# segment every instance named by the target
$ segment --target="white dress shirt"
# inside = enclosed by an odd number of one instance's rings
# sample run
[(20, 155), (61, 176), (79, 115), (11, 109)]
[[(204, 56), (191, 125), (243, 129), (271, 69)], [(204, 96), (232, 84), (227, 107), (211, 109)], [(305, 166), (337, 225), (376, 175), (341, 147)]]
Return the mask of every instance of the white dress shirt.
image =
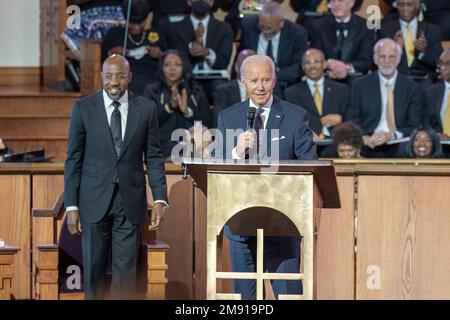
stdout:
[[(257, 54), (261, 55), (265, 55), (267, 54), (268, 40), (264, 36), (262, 32), (261, 32), (259, 36), (257, 48)], [(272, 53), (275, 64), (277, 63), (278, 59), (278, 51), (280, 39), (281, 32), (279, 32), (271, 39), (272, 41)]]
[[(121, 115), (121, 121), (122, 141), (125, 135), (126, 129), (127, 117), (129, 104), (128, 103), (128, 91), (126, 91), (122, 97), (118, 101), (120, 104), (119, 111)], [(111, 116), (114, 110), (114, 106), (112, 105), (113, 101), (108, 96), (105, 90), (102, 91), (103, 97), (104, 105), (106, 113), (109, 127), (111, 120)], [(70, 206), (66, 208), (66, 211), (77, 211), (79, 210), (78, 206)], [(161, 200), (155, 200), (154, 203), (159, 203), (157, 202), (163, 203), (167, 208), (168, 206), (167, 201)]]
[[(322, 101), (322, 111), (323, 111), (324, 91), (324, 77), (323, 77), (317, 81), (317, 84), (318, 88)], [(315, 85), (315, 81), (312, 80), (308, 78), (306, 78), (306, 82), (308, 86), (311, 93), (311, 95), (314, 99)], [(331, 136), (331, 134), (328, 128), (324, 126), (322, 126), (322, 132), (324, 135), (325, 136)]]
[[(350, 15), (345, 19), (343, 20), (335, 18), (336, 22), (341, 23), (348, 23), (351, 19), (351, 15)], [(344, 36), (347, 37), (348, 35), (348, 30), (345, 30), (344, 32)], [(336, 36), (339, 37), (340, 31), (341, 30), (337, 30), (336, 32)]]
[[(250, 99), (249, 100), (249, 107), (253, 107), (257, 109), (262, 108), (264, 112), (260, 113), (263, 118), (263, 125), (265, 129), (269, 118), (270, 110), (273, 103), (273, 94), (265, 105), (260, 107), (256, 104)], [(237, 152), (237, 147), (234, 147), (232, 151), (232, 158), (235, 159), (245, 159), (238, 156)]]
[[(210, 19), (210, 15), (207, 15), (203, 20), (199, 20), (196, 18), (191, 14), (190, 17), (191, 22), (195, 31), (197, 28), (199, 23), (202, 22), (205, 31), (204, 32), (202, 40), (203, 44), (203, 45), (206, 49), (206, 43), (208, 26)], [(216, 60), (216, 53), (211, 49), (210, 48), (210, 52), (205, 58), (207, 62), (208, 63), (203, 63), (203, 71), (209, 71), (213, 69), (209, 66), (215, 65), (214, 64)], [(193, 73), (195, 73), (199, 71), (198, 66), (198, 64), (196, 64), (193, 69)], [(189, 43), (189, 49), (191, 49), (193, 43)]]
[[(418, 20), (416, 16), (414, 19), (409, 22), (410, 28), (412, 34), (413, 40), (414, 42), (416, 39), (416, 38), (418, 27)], [(408, 22), (404, 21), (401, 19), (399, 19), (402, 33), (404, 40), (406, 37), (406, 35)], [(423, 57), (425, 53), (423, 52), (419, 54), (418, 57), (419, 61)]]
[[(378, 71), (382, 103), (381, 108), (381, 115), (380, 120), (377, 126), (374, 131), (375, 132), (383, 131), (384, 132), (390, 132), (387, 120), (387, 88), (386, 86), (388, 82), (392, 87), (392, 89), (395, 93), (395, 87), (398, 74), (398, 71), (396, 71), (393, 77), (389, 80), (383, 76)], [(399, 131), (395, 131), (395, 138), (399, 139), (403, 138), (403, 134)], [(395, 109), (395, 104), (394, 107)]]
[(444, 120), (445, 115), (448, 99), (450, 91), (450, 82), (446, 81), (445, 84), (445, 90), (443, 100), (441, 107), (440, 115), (441, 121), (442, 123)]

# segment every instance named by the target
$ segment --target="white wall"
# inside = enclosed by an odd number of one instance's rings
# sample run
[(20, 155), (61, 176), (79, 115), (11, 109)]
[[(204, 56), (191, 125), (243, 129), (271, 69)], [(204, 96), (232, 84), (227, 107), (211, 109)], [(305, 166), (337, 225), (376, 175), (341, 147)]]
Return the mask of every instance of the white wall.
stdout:
[(40, 65), (39, 52), (39, 0), (0, 0), (0, 67), (36, 67)]

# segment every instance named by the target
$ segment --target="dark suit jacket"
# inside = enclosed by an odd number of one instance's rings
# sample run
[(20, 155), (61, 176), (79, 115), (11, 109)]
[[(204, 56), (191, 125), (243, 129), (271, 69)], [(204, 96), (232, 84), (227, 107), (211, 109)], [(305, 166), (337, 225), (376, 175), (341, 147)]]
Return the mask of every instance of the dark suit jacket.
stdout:
[[(277, 80), (281, 83), (292, 83), (297, 79), (302, 56), (307, 49), (307, 31), (301, 26), (290, 21), (286, 20), (280, 36), (276, 66), (277, 70)], [(244, 49), (252, 49), (257, 51), (258, 41), (260, 33), (257, 16), (248, 16), (242, 20), (240, 51)]]
[(220, 112), (226, 108), (235, 104), (241, 102), (241, 98), (239, 88), (238, 81), (236, 79), (218, 86), (214, 93), (214, 99), (212, 113), (212, 127), (217, 127), (217, 118)]
[(202, 121), (203, 126), (210, 127), (209, 114), (209, 104), (204, 92), (200, 85), (195, 84), (192, 89), (188, 89), (188, 106), (193, 110), (193, 117), (187, 118), (177, 109), (172, 113), (168, 113), (165, 109), (164, 105), (169, 103), (171, 95), (170, 91), (167, 86), (156, 81), (155, 83), (148, 85), (145, 90), (144, 95), (154, 102), (158, 110), (158, 119), (160, 131), (160, 139), (164, 157), (170, 156), (172, 149), (177, 143), (176, 141), (171, 141), (172, 132), (177, 129), (189, 129), (194, 125), (194, 121)]
[(439, 81), (439, 82), (428, 88), (426, 92), (426, 102), (427, 118), (427, 122), (436, 132), (443, 133), (443, 128), (442, 123), (440, 115), (441, 110), (445, 92), (445, 81)]
[[(348, 114), (349, 119), (360, 126), (364, 135), (372, 135), (379, 122), (381, 115), (382, 100), (378, 72), (374, 72), (363, 77), (355, 82), (351, 91), (351, 102)], [(402, 132), (405, 136), (409, 136), (411, 132), (421, 124), (424, 116), (424, 100), (423, 93), (419, 85), (405, 76), (399, 73), (396, 81), (394, 93), (395, 119), (396, 126), (398, 131)]]
[[(212, 68), (217, 69), (226, 69), (229, 63), (231, 57), (233, 40), (233, 34), (231, 28), (227, 23), (217, 20), (211, 14), (208, 26), (205, 47), (213, 50), (216, 54), (216, 60)], [(177, 49), (185, 53), (189, 57), (192, 64), (202, 61), (202, 59), (190, 55), (189, 43), (195, 40), (195, 31), (189, 16), (186, 17), (186, 18), (179, 22), (171, 24), (169, 30), (166, 35), (167, 37), (168, 48)]]
[[(432, 74), (436, 73), (436, 62), (443, 50), (441, 45), (442, 37), (440, 28), (434, 25), (424, 22), (419, 22), (418, 25), (416, 37), (418, 38), (423, 31), (427, 42), (427, 48), (423, 57), (419, 60), (419, 55), (416, 51), (415, 59), (412, 65), (408, 67), (405, 48), (403, 48), (402, 60), (398, 68), (400, 72), (407, 74), (413, 74), (417, 75)], [(394, 39), (395, 34), (401, 29), (400, 22), (397, 18), (396, 20), (389, 21), (383, 24), (380, 33), (380, 38), (388, 37)]]
[[(272, 141), (275, 136), (271, 134), (270, 129), (279, 129), (279, 134), (278, 138), (285, 137), (279, 140), (279, 160), (299, 159), (304, 160), (312, 160), (317, 159), (317, 154), (316, 147), (312, 139), (312, 133), (307, 124), (306, 111), (292, 104), (274, 97), (274, 99), (266, 126), (266, 130), (268, 130), (268, 141)], [(245, 130), (247, 123), (247, 111), (249, 104), (249, 100), (246, 100), (223, 110), (219, 115), (218, 120), (218, 128), (222, 135), (224, 143), (223, 154), (223, 158), (227, 158), (227, 154), (231, 156), (232, 149), (237, 145), (237, 137), (231, 142), (226, 141), (225, 129), (238, 129)], [(267, 155), (271, 155), (270, 142), (267, 145)]]
[[(375, 32), (367, 28), (366, 24), (366, 20), (354, 14), (353, 13), (350, 22), (351, 26), (347, 36), (347, 49), (343, 52), (343, 56), (342, 60), (347, 63), (351, 63), (357, 72), (367, 73), (372, 64), (373, 48), (376, 36)], [(333, 15), (329, 15), (317, 21), (313, 24), (312, 47), (317, 48), (323, 51), (327, 59), (338, 59), (337, 48), (337, 39), (335, 23), (335, 19)]]
[(322, 125), (320, 121), (321, 117), (328, 114), (340, 114), (343, 118), (344, 121), (346, 114), (349, 101), (349, 91), (347, 85), (331, 80), (325, 78), (324, 83), (323, 110), (322, 116), (319, 114), (315, 105), (313, 97), (306, 81), (294, 84), (285, 90), (284, 94), (285, 100), (295, 105), (297, 105), (305, 109), (308, 113), (307, 115), (310, 123), (310, 127), (315, 133), (319, 134), (322, 130)]
[(152, 191), (153, 199), (167, 201), (167, 190), (163, 159), (159, 143), (159, 137), (156, 106), (148, 99), (138, 96), (134, 97), (130, 96), (126, 130), (119, 157), (117, 158), (114, 147), (107, 118), (102, 91), (76, 101), (72, 113), (68, 139), (68, 149), (64, 173), (65, 183), (64, 196), (65, 206), (78, 206), (82, 221), (90, 223), (95, 223), (101, 220), (105, 214), (110, 203), (114, 188), (113, 183), (118, 176), (119, 189), (123, 200), (124, 211), (131, 224), (139, 224), (144, 221), (147, 214), (146, 183), (143, 165), (143, 156), (145, 154), (148, 174), (148, 180)]

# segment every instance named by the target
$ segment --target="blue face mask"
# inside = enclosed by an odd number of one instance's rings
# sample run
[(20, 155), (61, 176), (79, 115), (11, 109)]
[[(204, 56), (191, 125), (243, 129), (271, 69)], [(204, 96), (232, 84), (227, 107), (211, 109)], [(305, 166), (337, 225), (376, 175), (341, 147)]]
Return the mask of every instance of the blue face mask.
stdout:
[(205, 17), (210, 11), (210, 9), (209, 5), (206, 1), (200, 0), (201, 1), (196, 1), (192, 3), (192, 7), (191, 9), (194, 16), (201, 19)]

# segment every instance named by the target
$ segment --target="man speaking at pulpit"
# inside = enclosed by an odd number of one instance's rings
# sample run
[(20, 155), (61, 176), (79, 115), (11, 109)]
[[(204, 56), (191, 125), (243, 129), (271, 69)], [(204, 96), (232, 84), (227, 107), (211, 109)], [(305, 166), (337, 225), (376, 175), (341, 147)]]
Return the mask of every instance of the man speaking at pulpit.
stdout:
[[(269, 57), (262, 55), (253, 55), (244, 60), (241, 67), (241, 79), (249, 98), (222, 111), (218, 117), (218, 126), (223, 138), (223, 144), (222, 157), (226, 159), (239, 159), (250, 158), (263, 159), (268, 157), (272, 160), (317, 160), (317, 154), (312, 132), (307, 124), (306, 111), (302, 108), (279, 99), (272, 94), (276, 82), (275, 65)], [(300, 237), (264, 237), (264, 269), (269, 272), (292, 273), (299, 273), (300, 257)], [(242, 236), (233, 234), (228, 226), (225, 226), (224, 233), (230, 240), (230, 252), (233, 272), (255, 272), (256, 260), (256, 236)], [(301, 294), (301, 281), (273, 280), (272, 285), (276, 298), (280, 294)], [(242, 299), (253, 301), (256, 297), (256, 280), (234, 280), (235, 292), (241, 294)], [(226, 130), (243, 131), (234, 141), (227, 141)], [(271, 143), (276, 140), (279, 147), (271, 150)], [(265, 190), (269, 195), (271, 190)], [(251, 115), (253, 113), (254, 121)]]

